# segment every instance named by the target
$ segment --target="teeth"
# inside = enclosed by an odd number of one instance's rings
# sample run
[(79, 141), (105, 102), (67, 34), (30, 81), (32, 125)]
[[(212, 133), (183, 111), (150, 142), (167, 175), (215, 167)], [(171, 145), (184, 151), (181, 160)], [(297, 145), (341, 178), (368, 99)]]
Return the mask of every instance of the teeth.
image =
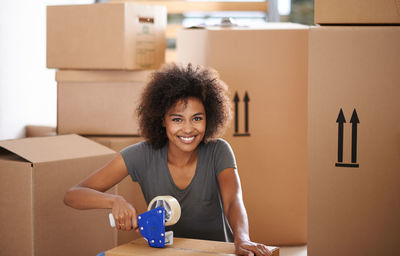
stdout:
[(178, 137), (181, 139), (186, 142), (192, 141), (194, 138), (194, 136), (190, 137)]

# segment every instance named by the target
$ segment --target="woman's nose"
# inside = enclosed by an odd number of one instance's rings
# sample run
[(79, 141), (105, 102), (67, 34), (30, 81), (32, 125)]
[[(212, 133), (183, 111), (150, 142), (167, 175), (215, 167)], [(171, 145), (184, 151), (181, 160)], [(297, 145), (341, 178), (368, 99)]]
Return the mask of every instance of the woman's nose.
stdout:
[(185, 133), (189, 133), (192, 132), (193, 128), (193, 126), (191, 122), (187, 121), (188, 122), (184, 122), (183, 130)]

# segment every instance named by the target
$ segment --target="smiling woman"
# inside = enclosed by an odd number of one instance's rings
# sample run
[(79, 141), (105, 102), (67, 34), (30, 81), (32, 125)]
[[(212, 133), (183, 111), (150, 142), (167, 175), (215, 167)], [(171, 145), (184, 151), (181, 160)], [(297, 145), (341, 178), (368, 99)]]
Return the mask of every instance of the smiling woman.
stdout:
[(164, 67), (164, 69), (154, 73), (152, 79), (146, 88), (142, 96), (138, 109), (139, 124), (142, 136), (146, 137), (155, 147), (160, 148), (167, 142), (166, 130), (163, 124), (166, 112), (181, 99), (186, 106), (188, 98), (192, 97), (200, 100), (204, 108), (204, 113), (207, 118), (207, 124), (204, 136), (204, 143), (216, 138), (223, 133), (231, 118), (231, 107), (230, 100), (227, 94), (227, 85), (220, 80), (217, 73), (213, 70), (199, 67), (194, 67), (189, 64), (186, 68), (172, 64)]
[(177, 199), (181, 207), (181, 217), (176, 224), (166, 227), (166, 231), (171, 231), (178, 237), (225, 241), (235, 241), (236, 254), (245, 255), (272, 255), (265, 245), (251, 242), (249, 236), (247, 214), (243, 203), (239, 177), (233, 152), (229, 144), (218, 137), (224, 131), (231, 117), (231, 108), (226, 86), (218, 77), (217, 73), (209, 69), (190, 65), (184, 67), (173, 64), (165, 67), (161, 70), (154, 73), (152, 79), (145, 89), (138, 110), (139, 124), (142, 136), (148, 140), (130, 146), (122, 150), (120, 154), (107, 165), (90, 176), (68, 191), (65, 196), (65, 204), (78, 209), (103, 208), (111, 208), (117, 229), (129, 230), (138, 228), (135, 208), (120, 196), (103, 193), (128, 175), (140, 185), (147, 204), (154, 198), (161, 195), (170, 195)]

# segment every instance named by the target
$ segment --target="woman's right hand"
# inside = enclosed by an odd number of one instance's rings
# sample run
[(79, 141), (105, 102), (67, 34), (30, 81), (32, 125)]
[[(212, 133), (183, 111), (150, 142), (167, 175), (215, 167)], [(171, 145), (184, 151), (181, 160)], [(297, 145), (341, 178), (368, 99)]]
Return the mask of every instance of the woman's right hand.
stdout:
[(121, 196), (116, 196), (114, 199), (112, 209), (112, 213), (114, 217), (116, 228), (120, 230), (124, 230), (128, 231), (133, 229), (137, 232), (139, 232), (137, 220), (137, 216), (136, 209)]

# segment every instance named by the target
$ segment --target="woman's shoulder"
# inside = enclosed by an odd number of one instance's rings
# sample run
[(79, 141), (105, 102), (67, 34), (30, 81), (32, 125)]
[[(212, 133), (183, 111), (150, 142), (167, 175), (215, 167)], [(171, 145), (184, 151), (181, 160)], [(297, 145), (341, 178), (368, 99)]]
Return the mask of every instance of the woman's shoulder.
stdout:
[(139, 142), (128, 146), (121, 150), (121, 153), (131, 152), (138, 151), (144, 151), (146, 152), (154, 150), (154, 147), (146, 140), (144, 140)]
[(229, 142), (222, 138), (217, 138), (217, 139), (210, 141), (204, 144), (205, 148), (217, 150), (222, 148), (223, 149), (227, 149), (225, 148), (231, 149)]

